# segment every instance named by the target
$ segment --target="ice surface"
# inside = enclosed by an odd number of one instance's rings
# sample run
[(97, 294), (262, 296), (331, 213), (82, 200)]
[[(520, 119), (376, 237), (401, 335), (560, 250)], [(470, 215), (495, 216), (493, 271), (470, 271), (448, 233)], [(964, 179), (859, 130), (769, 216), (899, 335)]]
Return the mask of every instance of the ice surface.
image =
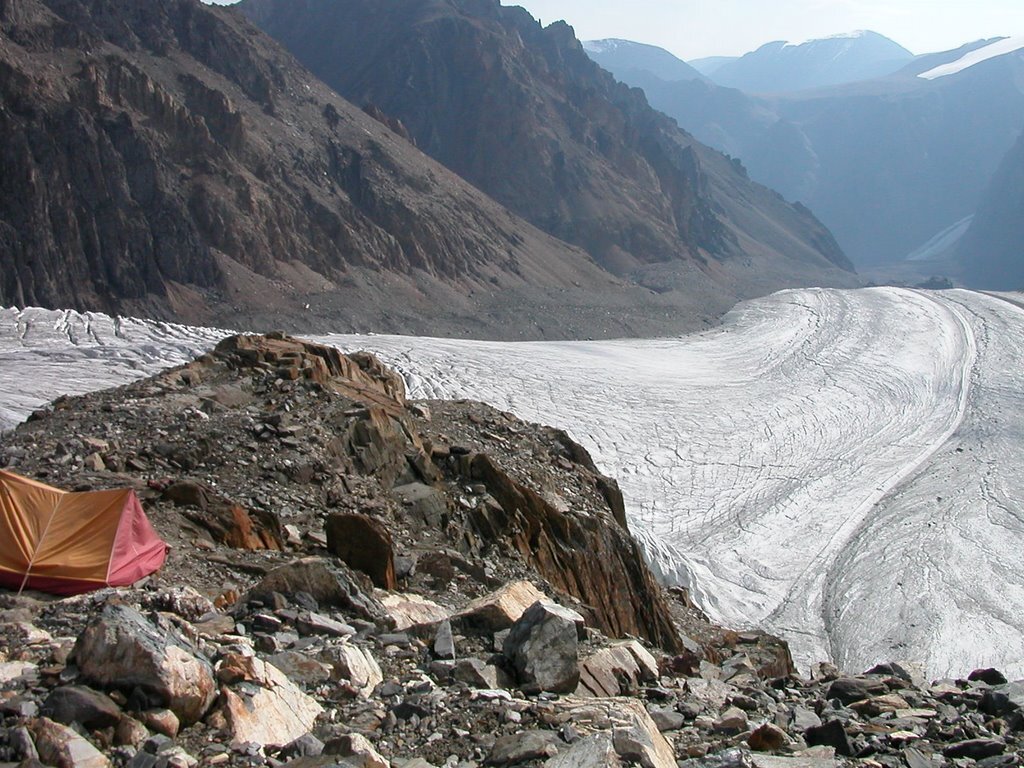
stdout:
[[(1024, 352), (1024, 309), (1014, 303), (1022, 298), (957, 291), (934, 293), (885, 288), (856, 291), (792, 290), (737, 307), (715, 330), (682, 338), (601, 342), (498, 343), (383, 336), (332, 336), (322, 339), (346, 349), (370, 349), (403, 372), (413, 397), (471, 397), (569, 431), (624, 488), (632, 528), (665, 581), (689, 584), (704, 608), (716, 618), (737, 626), (764, 626), (788, 637), (800, 664), (831, 657), (853, 672), (889, 658), (915, 663), (934, 676), (965, 672), (979, 663), (998, 665), (1014, 677), (1024, 676), (1024, 509), (1024, 406), (1020, 361)], [(59, 391), (112, 384), (184, 357), (219, 338), (219, 332), (140, 324), (114, 335), (115, 322), (91, 316), (92, 336), (73, 345), (64, 320), (28, 319), (0, 313), (0, 386), (20, 399), (4, 395), (0, 405), (14, 419)], [(43, 385), (37, 394), (24, 381)]]
[(1024, 36), (1016, 36), (1003, 39), (968, 53), (956, 60), (939, 66), (918, 75), (919, 78), (931, 80), (955, 74), (988, 60), (1024, 49)]

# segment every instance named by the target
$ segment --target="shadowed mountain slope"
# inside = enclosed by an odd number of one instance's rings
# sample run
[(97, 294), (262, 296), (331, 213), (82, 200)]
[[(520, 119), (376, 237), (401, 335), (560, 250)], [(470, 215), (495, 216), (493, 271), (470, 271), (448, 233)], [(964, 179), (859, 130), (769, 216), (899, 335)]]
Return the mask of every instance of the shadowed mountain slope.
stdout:
[(37, 305), (121, 312), (239, 327), (324, 327), (487, 336), (603, 335), (674, 330), (725, 310), (732, 299), (721, 295), (700, 304), (687, 295), (662, 299), (611, 277), (582, 251), (540, 232), (432, 160), (382, 123), (336, 96), (270, 39), (232, 11), (185, 0), (141, 4), (127, 0), (8, 0), (0, 4), (0, 220), (0, 305)]
[(635, 278), (660, 290), (693, 280), (692, 268), (737, 295), (750, 295), (787, 284), (851, 282), (848, 263), (829, 233), (807, 210), (788, 205), (774, 193), (751, 182), (726, 158), (699, 143), (649, 106), (641, 93), (623, 86), (589, 60), (571, 28), (560, 22), (544, 28), (521, 8), (501, 7), (496, 0), (398, 0), (383, 7), (369, 0), (245, 0), (240, 10), (293, 51), (315, 74), (356, 104), (371, 104), (404, 124), (419, 147), (543, 230), (582, 247), (610, 271)]

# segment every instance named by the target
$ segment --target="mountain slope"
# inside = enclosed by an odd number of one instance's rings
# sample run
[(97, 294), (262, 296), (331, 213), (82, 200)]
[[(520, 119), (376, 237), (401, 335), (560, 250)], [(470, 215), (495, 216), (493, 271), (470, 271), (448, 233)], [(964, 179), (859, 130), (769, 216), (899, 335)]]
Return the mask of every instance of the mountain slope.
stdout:
[(1018, 53), (1001, 56), (931, 81), (917, 75), (962, 58), (977, 45), (948, 53), (919, 58), (895, 75), (872, 81), (769, 98), (757, 97), (706, 82), (668, 82), (629, 71), (613, 72), (631, 85), (643, 88), (652, 105), (670, 115), (704, 142), (741, 159), (753, 179), (777, 189), (787, 198), (806, 202), (832, 231), (843, 248), (860, 268), (900, 260), (946, 229), (972, 215), (997, 166), (1015, 140), (1024, 121), (1024, 58)]
[(693, 268), (740, 297), (793, 283), (851, 281), (839, 268), (849, 266), (825, 229), (806, 210), (793, 208), (769, 191), (750, 183), (728, 160), (702, 146), (648, 106), (642, 95), (617, 83), (590, 60), (568, 26), (560, 22), (544, 28), (520, 8), (502, 8), (496, 0), (396, 0), (384, 14), (371, 0), (246, 0), (239, 8), (293, 52), (318, 76), (356, 104), (373, 104), (404, 123), (419, 147), (543, 230), (582, 247), (612, 272), (635, 275), (658, 290), (694, 280)]
[(716, 68), (710, 76), (718, 84), (752, 93), (782, 93), (849, 83), (892, 74), (913, 59), (913, 54), (890, 39), (871, 31), (860, 31), (801, 43), (771, 42), (744, 56)]
[(145, 313), (151, 316), (241, 326), (336, 327), (494, 336), (619, 334), (644, 327), (656, 333), (671, 310), (683, 326), (724, 307), (650, 301), (650, 292), (614, 281), (585, 254), (534, 229), (314, 79), (275, 43), (231, 11), (184, 0), (142, 5), (128, 0), (16, 0), (0, 4), (0, 200), (0, 303)]
[(970, 285), (983, 289), (1016, 290), (1024, 289), (1024, 133), (1002, 163), (984, 197), (972, 225), (959, 245), (958, 254), (963, 271), (963, 280)]
[(704, 76), (700, 72), (665, 49), (656, 46), (619, 39), (583, 41), (584, 49), (589, 57), (605, 69), (613, 73), (626, 71), (647, 72), (662, 80), (672, 82), (676, 81), (703, 80)]

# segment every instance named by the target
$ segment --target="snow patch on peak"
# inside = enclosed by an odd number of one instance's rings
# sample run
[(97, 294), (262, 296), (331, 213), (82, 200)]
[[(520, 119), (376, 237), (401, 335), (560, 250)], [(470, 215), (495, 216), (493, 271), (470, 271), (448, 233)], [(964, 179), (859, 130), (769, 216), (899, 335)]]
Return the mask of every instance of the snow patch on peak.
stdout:
[(955, 61), (944, 64), (922, 73), (917, 76), (923, 79), (932, 80), (956, 74), (986, 61), (1016, 52), (1024, 49), (1024, 36), (1015, 36), (999, 39), (992, 43), (967, 53)]
[(622, 46), (626, 41), (619, 39), (603, 39), (599, 40), (594, 40), (582, 41), (582, 45), (585, 51), (598, 54), (615, 50)]
[(863, 38), (873, 33), (867, 30), (857, 30), (851, 32), (839, 33), (820, 38), (813, 38), (795, 42), (791, 41), (785, 43), (785, 47), (796, 47), (828, 41), (839, 40), (855, 40)]

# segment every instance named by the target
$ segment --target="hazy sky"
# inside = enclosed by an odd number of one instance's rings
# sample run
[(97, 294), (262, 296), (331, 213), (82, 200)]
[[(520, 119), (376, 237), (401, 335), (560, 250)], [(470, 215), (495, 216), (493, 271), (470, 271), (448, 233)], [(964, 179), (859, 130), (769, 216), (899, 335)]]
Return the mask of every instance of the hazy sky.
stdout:
[(918, 54), (950, 49), (973, 40), (1001, 36), (1024, 35), (1024, 0), (631, 0), (502, 0), (503, 5), (521, 5), (546, 24), (562, 18), (573, 26), (580, 40), (616, 37), (658, 45), (685, 59), (716, 55), (739, 55), (773, 40), (797, 41), (867, 28), (886, 35)]

